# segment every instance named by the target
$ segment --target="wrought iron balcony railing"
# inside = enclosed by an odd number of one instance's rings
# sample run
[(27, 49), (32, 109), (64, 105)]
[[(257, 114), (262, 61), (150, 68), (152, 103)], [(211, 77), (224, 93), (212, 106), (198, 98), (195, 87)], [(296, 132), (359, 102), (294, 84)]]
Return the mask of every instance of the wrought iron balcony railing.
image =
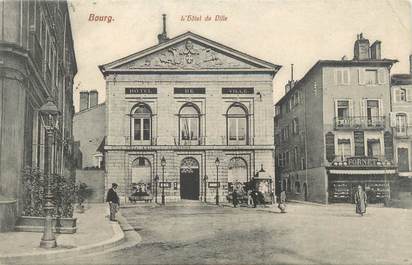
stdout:
[(334, 120), (334, 124), (335, 130), (344, 129), (370, 129), (381, 130), (385, 128), (385, 117), (383, 116), (352, 116), (350, 117), (335, 117)]

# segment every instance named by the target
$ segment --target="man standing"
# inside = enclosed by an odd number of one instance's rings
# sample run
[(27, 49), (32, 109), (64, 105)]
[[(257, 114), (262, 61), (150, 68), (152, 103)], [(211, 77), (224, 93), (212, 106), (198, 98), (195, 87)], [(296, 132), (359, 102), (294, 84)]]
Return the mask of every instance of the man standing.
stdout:
[(236, 188), (233, 190), (232, 197), (233, 201), (233, 205), (235, 209), (236, 208), (238, 203), (238, 196)]
[(286, 193), (284, 189), (280, 194), (279, 198), (279, 202), (278, 207), (281, 211), (281, 213), (286, 213)]
[(359, 185), (354, 197), (356, 206), (356, 213), (361, 215), (362, 217), (365, 212), (366, 212), (367, 202), (367, 196), (365, 192), (363, 190), (361, 185)]
[(119, 204), (119, 198), (116, 192), (116, 190), (118, 186), (116, 183), (112, 183), (112, 188), (111, 188), (108, 190), (106, 202), (110, 203), (109, 204), (110, 212), (110, 221), (116, 221), (116, 219), (115, 217), (118, 210)]

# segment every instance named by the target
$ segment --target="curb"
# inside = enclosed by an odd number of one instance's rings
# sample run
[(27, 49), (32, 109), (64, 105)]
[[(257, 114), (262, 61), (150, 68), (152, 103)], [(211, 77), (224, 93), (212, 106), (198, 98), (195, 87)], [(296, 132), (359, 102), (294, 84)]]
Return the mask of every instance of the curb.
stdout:
[(93, 244), (89, 245), (82, 246), (70, 249), (51, 250), (51, 252), (35, 253), (26, 253), (18, 255), (0, 255), (0, 265), (2, 262), (15, 264), (32, 263), (36, 262), (37, 259), (44, 259), (48, 260), (53, 259), (60, 259), (69, 257), (73, 257), (73, 255), (83, 255), (96, 252), (101, 252), (117, 246), (123, 243), (125, 239), (125, 235), (119, 223), (111, 223), (114, 234), (113, 237), (107, 240)]
[(305, 201), (295, 200), (287, 200), (287, 202), (297, 203), (299, 204), (303, 204), (317, 206), (327, 207), (328, 205), (329, 204), (325, 204), (314, 202)]

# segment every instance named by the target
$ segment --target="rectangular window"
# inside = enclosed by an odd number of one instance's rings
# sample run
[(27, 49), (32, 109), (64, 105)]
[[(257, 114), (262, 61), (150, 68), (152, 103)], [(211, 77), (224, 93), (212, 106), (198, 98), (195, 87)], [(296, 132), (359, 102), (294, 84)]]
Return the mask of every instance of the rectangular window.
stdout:
[(286, 153), (285, 151), (285, 167), (288, 167), (290, 162), (290, 158), (288, 150)]
[(238, 140), (243, 140), (241, 141), (245, 140), (246, 136), (246, 119), (242, 119), (244, 118), (240, 119), (237, 119), (238, 123)]
[(401, 113), (396, 115), (396, 132), (399, 134), (406, 134), (407, 126), (407, 118), (406, 114)]
[(403, 102), (407, 101), (406, 96), (406, 90), (404, 89), (396, 89), (395, 92), (395, 96), (396, 102)]
[(371, 85), (378, 84), (378, 71), (375, 69), (366, 69), (365, 72), (365, 83)]
[(345, 159), (351, 156), (351, 146), (350, 139), (338, 139), (337, 154), (341, 160), (342, 161), (347, 160)]
[(299, 133), (299, 127), (298, 118), (294, 118), (294, 120), (292, 122), (292, 126), (293, 134), (296, 135)]
[(148, 119), (143, 119), (143, 140), (150, 140), (150, 120)]
[(302, 158), (301, 161), (301, 170), (307, 169), (306, 168), (306, 162), (305, 158)]
[(348, 85), (350, 82), (350, 74), (349, 69), (337, 69), (336, 72), (336, 83), (339, 85)]
[(134, 119), (134, 140), (141, 140), (141, 119)]
[(408, 148), (399, 148), (397, 149), (398, 161), (398, 168), (400, 172), (408, 172), (409, 170), (409, 159)]
[(294, 148), (294, 165), (295, 169), (298, 169), (298, 160), (299, 162), (298, 157), (298, 148), (296, 145)]
[(367, 153), (369, 157), (378, 157), (381, 155), (380, 140), (378, 139), (368, 139), (367, 142)]
[(347, 100), (338, 100), (337, 103), (337, 116), (339, 120), (343, 120), (348, 118), (349, 116), (349, 101)]
[(236, 140), (236, 119), (229, 119), (229, 140)]
[(379, 112), (379, 101), (377, 100), (366, 100), (366, 113), (368, 124), (368, 126), (374, 126), (376, 121), (379, 121), (379, 117), (380, 113)]

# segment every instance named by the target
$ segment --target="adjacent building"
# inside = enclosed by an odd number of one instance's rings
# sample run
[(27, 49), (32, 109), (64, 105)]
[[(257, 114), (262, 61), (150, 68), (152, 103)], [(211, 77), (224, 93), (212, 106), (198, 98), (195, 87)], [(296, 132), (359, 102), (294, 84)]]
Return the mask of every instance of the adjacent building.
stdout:
[(45, 144), (45, 130), (42, 124), (38, 110), (51, 97), (61, 113), (52, 164), (55, 173), (74, 177), (74, 168), (72, 164), (72, 120), (74, 112), (72, 96), (73, 92), (73, 78), (77, 71), (68, 7), (66, 1), (0, 1), (0, 104), (0, 198), (17, 201), (17, 210), (13, 212), (1, 213), (0, 218), (10, 217), (9, 221), (5, 222), (0, 221), (1, 226), (12, 223), (16, 216), (20, 215), (24, 205), (22, 199), (23, 195), (22, 170), (26, 167), (39, 168), (44, 171), (46, 163)]
[(412, 190), (412, 54), (410, 57), (410, 64), (411, 70), (409, 74), (396, 74), (392, 75), (391, 83), (392, 101), (391, 127), (393, 127), (394, 137), (394, 142), (395, 158), (397, 163), (399, 174), (399, 192), (409, 194)]
[(95, 89), (90, 91), (80, 91), (80, 111), (74, 114), (73, 122), (74, 154), (76, 169), (76, 181), (84, 183), (92, 190), (92, 194), (88, 199), (89, 202), (103, 202), (105, 193), (105, 163), (104, 148), (106, 136), (106, 103), (98, 104), (98, 93)]
[(272, 178), (274, 174), (273, 153), (273, 78), (281, 67), (251, 56), (191, 32), (187, 32), (171, 39), (167, 38), (165, 27), (163, 33), (158, 35), (159, 41), (157, 45), (99, 67), (106, 80), (106, 161), (107, 187), (113, 182), (119, 183), (119, 194), (124, 197), (130, 194), (133, 186), (138, 185), (152, 194), (157, 189), (160, 197), (160, 190), (164, 188), (166, 202), (184, 199), (197, 200), (214, 200), (218, 188), (220, 199), (224, 200), (233, 182), (247, 182), (262, 167)]
[(75, 149), (76, 167), (78, 169), (84, 169), (99, 168), (104, 169), (104, 144), (106, 133), (106, 123), (105, 119), (106, 115), (106, 103), (98, 104), (98, 93), (95, 89), (91, 91), (80, 91), (80, 111), (74, 114), (73, 123), (73, 133)]
[(394, 154), (392, 130), (390, 126), (389, 115), (391, 107), (390, 80), (390, 70), (396, 60), (381, 58), (381, 43), (377, 41), (370, 45), (369, 41), (360, 34), (354, 44), (354, 56), (352, 60), (320, 60), (298, 81), (291, 80), (286, 87), (286, 94), (277, 102), (275, 114), (276, 140), (276, 167), (282, 189), (286, 190), (290, 198), (295, 198), (326, 203), (336, 201), (351, 201), (354, 188), (361, 184), (370, 196), (370, 201), (378, 201), (390, 195), (390, 184), (396, 174), (396, 168), (393, 163)]

